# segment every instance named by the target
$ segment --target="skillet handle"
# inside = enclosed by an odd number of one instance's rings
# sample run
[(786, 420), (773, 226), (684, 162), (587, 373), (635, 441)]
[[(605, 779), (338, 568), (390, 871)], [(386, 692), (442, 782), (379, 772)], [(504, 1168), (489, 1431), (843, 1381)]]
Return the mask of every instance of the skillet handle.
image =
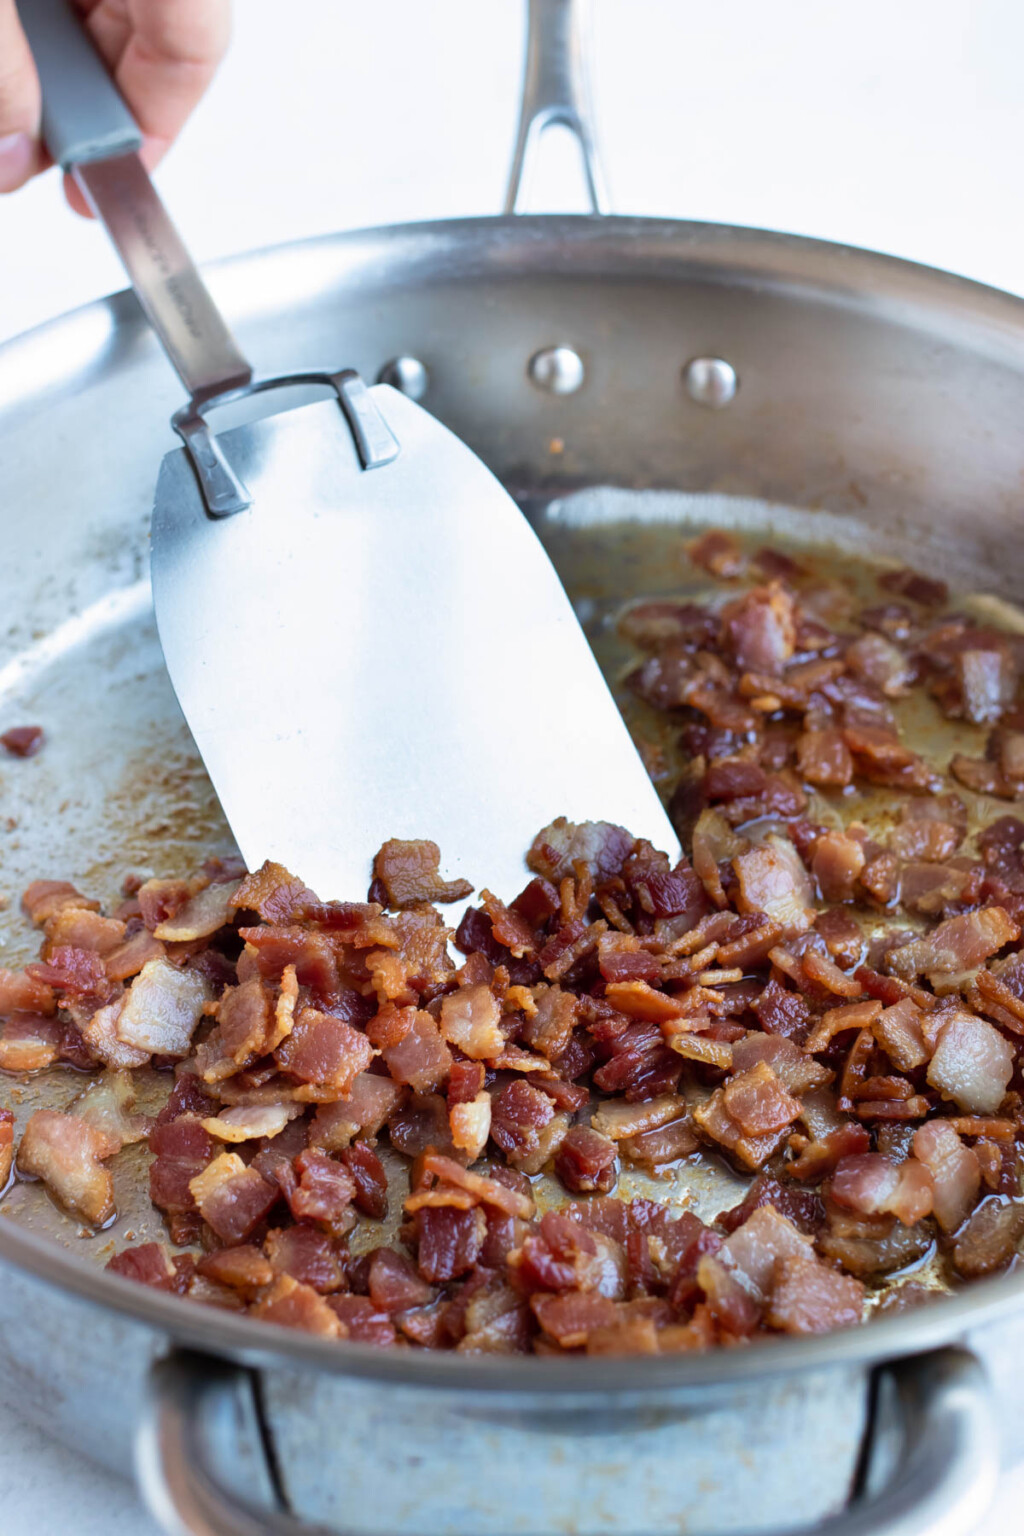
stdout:
[(527, 184), (530, 165), (541, 137), (548, 127), (558, 125), (570, 130), (579, 146), (591, 212), (599, 215), (610, 211), (594, 140), (583, 41), (585, 0), (529, 0), (526, 51), (519, 125), (503, 212), (514, 215)]
[[(967, 1536), (984, 1516), (993, 1496), (999, 1469), (998, 1438), (987, 1379), (976, 1357), (962, 1348), (948, 1348), (881, 1367), (876, 1377), (876, 1404), (889, 1394), (901, 1425), (897, 1457), (889, 1456), (888, 1433), (879, 1433), (877, 1412), (866, 1445), (861, 1495), (843, 1511), (813, 1528), (813, 1536)], [(148, 1402), (136, 1439), (136, 1466), (141, 1490), (152, 1514), (170, 1536), (331, 1536), (325, 1527), (307, 1525), (283, 1508), (271, 1513), (240, 1501), (219, 1480), (209, 1449), (212, 1428), (236, 1412), (241, 1397), (254, 1395), (254, 1374), (222, 1359), (175, 1351), (152, 1368)]]

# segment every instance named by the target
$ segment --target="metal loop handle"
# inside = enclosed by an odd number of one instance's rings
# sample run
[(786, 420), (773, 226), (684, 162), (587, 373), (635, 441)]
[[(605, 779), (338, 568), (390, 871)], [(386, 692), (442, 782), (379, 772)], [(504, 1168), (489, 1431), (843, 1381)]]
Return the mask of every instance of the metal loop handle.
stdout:
[(525, 188), (530, 164), (538, 141), (548, 127), (559, 125), (572, 131), (581, 152), (586, 187), (592, 211), (598, 215), (610, 211), (594, 140), (583, 41), (583, 0), (529, 0), (526, 53), (519, 126), (503, 211), (514, 215)]
[[(868, 1491), (843, 1511), (814, 1528), (815, 1536), (965, 1536), (974, 1529), (993, 1498), (998, 1472), (998, 1439), (987, 1380), (977, 1358), (964, 1349), (948, 1348), (883, 1367), (879, 1375), (893, 1390), (902, 1424), (898, 1460), (879, 1491), (873, 1488), (875, 1463), (885, 1458), (876, 1424), (871, 1427), (862, 1484)], [(154, 1516), (172, 1536), (330, 1536), (325, 1527), (307, 1525), (283, 1509), (268, 1512), (240, 1502), (225, 1488), (210, 1460), (211, 1424), (234, 1415), (240, 1400), (253, 1391), (254, 1377), (247, 1369), (210, 1357), (177, 1351), (153, 1366), (149, 1397), (136, 1441), (136, 1466), (142, 1493)]]

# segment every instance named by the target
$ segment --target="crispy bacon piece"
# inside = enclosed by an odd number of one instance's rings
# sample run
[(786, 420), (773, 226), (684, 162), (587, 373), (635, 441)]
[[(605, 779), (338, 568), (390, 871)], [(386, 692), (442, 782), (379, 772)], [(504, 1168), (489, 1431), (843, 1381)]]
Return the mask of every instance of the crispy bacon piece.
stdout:
[(812, 1255), (796, 1254), (777, 1258), (774, 1270), (766, 1320), (769, 1326), (788, 1333), (820, 1333), (855, 1325), (862, 1320), (865, 1288), (861, 1282), (827, 1266)]
[(464, 1152), (471, 1161), (481, 1154), (489, 1139), (492, 1116), (492, 1099), (485, 1090), (481, 1090), (470, 1100), (452, 1104), (449, 1109), (449, 1120), (452, 1144), (457, 1149)]
[(179, 969), (164, 959), (158, 958), (146, 963), (128, 991), (126, 1001), (115, 1019), (115, 1031), (120, 1042), (137, 1050), (164, 1056), (183, 1057), (188, 1054), (192, 1038), (211, 993), (205, 978), (197, 971)]
[(334, 1292), (345, 1286), (346, 1276), (344, 1247), (332, 1235), (305, 1221), (299, 1221), (294, 1226), (269, 1230), (262, 1246), (272, 1275), (286, 1274), (321, 1294)]
[(796, 624), (793, 598), (779, 580), (755, 588), (724, 607), (721, 614), (723, 646), (732, 656), (740, 670), (770, 674), (780, 673), (794, 653), (796, 642)]
[(407, 1097), (407, 1090), (387, 1077), (382, 1077), (363, 1072), (356, 1076), (347, 1097), (336, 1102), (320, 1104), (314, 1116), (310, 1138), (312, 1144), (328, 1152), (336, 1152), (347, 1146), (357, 1134), (367, 1138), (374, 1138)]
[(778, 1260), (788, 1258), (808, 1258), (812, 1256), (811, 1240), (769, 1204), (759, 1208), (729, 1236), (716, 1253), (704, 1255), (699, 1261), (697, 1279), (718, 1322), (733, 1335), (742, 1337), (752, 1332), (771, 1294)]
[(211, 937), (230, 922), (236, 907), (235, 897), (241, 886), (241, 882), (222, 882), (208, 885), (194, 895), (172, 915), (161, 921), (153, 931), (156, 939), (167, 942), (190, 942), (198, 939)]
[(14, 1115), (9, 1109), (0, 1107), (0, 1194), (4, 1191), (10, 1179), (13, 1164)]
[(511, 1164), (527, 1173), (536, 1173), (556, 1150), (568, 1129), (568, 1117), (556, 1112), (548, 1096), (522, 1079), (516, 1079), (503, 1089), (493, 1104), (491, 1123), (491, 1137), (506, 1155)]
[(801, 779), (814, 785), (826, 787), (844, 787), (852, 781), (854, 769), (853, 758), (840, 730), (833, 728), (804, 731), (797, 742), (797, 771)]
[(282, 1103), (278, 1104), (239, 1106), (223, 1109), (219, 1115), (205, 1119), (201, 1122), (210, 1135), (219, 1141), (229, 1143), (241, 1143), (262, 1138), (274, 1138), (282, 1132), (290, 1121), (302, 1111), (300, 1106)]
[(19, 758), (28, 758), (36, 755), (43, 745), (45, 739), (43, 727), (36, 725), (12, 727), (0, 735), (0, 743), (8, 755)]
[(375, 857), (373, 869), (375, 886), (379, 885), (388, 906), (397, 910), (426, 902), (450, 903), (466, 897), (474, 890), (472, 884), (465, 880), (444, 881), (439, 874), (440, 850), (437, 844), (428, 840), (391, 839), (383, 844)]
[[(579, 1013), (579, 1004), (577, 998), (557, 985), (551, 986), (541, 983), (532, 989), (534, 1012), (525, 1017), (521, 1033), (523, 1042), (537, 1050), (552, 1062), (557, 1061), (568, 1048)], [(599, 953), (604, 942), (612, 935), (603, 935), (599, 943)]]
[(1013, 1046), (988, 1021), (959, 1009), (939, 1028), (938, 1039), (927, 1070), (928, 1083), (948, 1099), (953, 1099), (962, 1110), (970, 1114), (994, 1115), (1001, 1104), (1014, 1069), (1015, 1053)]
[(448, 1045), (456, 1047), (472, 1059), (487, 1060), (500, 1055), (505, 1044), (505, 1038), (500, 1029), (501, 1007), (488, 985), (482, 983), (463, 987), (442, 999), (440, 1025), (441, 1035)]
[(370, 1297), (342, 1294), (334, 1294), (328, 1297), (328, 1303), (347, 1331), (347, 1336), (355, 1341), (382, 1347), (392, 1346), (396, 1342), (397, 1334), (388, 1314), (377, 1309)]
[(73, 885), (65, 881), (40, 881), (33, 882), (22, 895), (22, 907), (33, 923), (41, 926), (63, 909), (70, 907), (95, 911), (100, 910), (100, 902), (83, 897)]
[(1024, 1233), (1024, 1201), (995, 1195), (985, 1198), (970, 1217), (957, 1239), (952, 1256), (954, 1268), (962, 1277), (973, 1278), (993, 1273), (1005, 1267), (1015, 1256)]
[(842, 1207), (869, 1218), (889, 1214), (894, 1215), (906, 1226), (913, 1226), (932, 1211), (934, 1194), (932, 1178), (928, 1168), (914, 1157), (909, 1157), (897, 1165), (880, 1153), (866, 1153), (842, 1159), (836, 1167), (830, 1186), (831, 1198)]
[(115, 1213), (113, 1179), (102, 1163), (120, 1149), (121, 1143), (117, 1137), (74, 1114), (39, 1109), (28, 1119), (19, 1147), (17, 1159), (19, 1171), (40, 1178), (57, 1201), (94, 1227), (106, 1226)]
[(274, 1280), (275, 1268), (259, 1249), (251, 1245), (241, 1245), (214, 1250), (202, 1256), (196, 1264), (197, 1273), (220, 1284), (239, 1291), (249, 1299), (254, 1298)]
[(319, 1225), (327, 1232), (338, 1237), (344, 1236), (354, 1224), (354, 1217), (350, 1209), (358, 1190), (357, 1180), (350, 1168), (325, 1154), (317, 1148), (307, 1148), (295, 1158), (293, 1166), (298, 1179), (297, 1185), (285, 1191), (289, 1205), (296, 1220), (307, 1220)]
[(370, 1065), (375, 1053), (367, 1036), (345, 1021), (306, 1006), (299, 1013), (291, 1032), (276, 1050), (275, 1057), (283, 1072), (316, 1092), (309, 1095), (328, 1099), (344, 1098), (350, 1093), (357, 1077)]
[(232, 906), (238, 911), (256, 911), (266, 924), (288, 924), (297, 912), (310, 905), (318, 905), (318, 897), (280, 865), (266, 860), (259, 870), (246, 875), (233, 894)]
[(579, 1125), (570, 1129), (559, 1147), (555, 1160), (555, 1172), (562, 1184), (572, 1193), (607, 1193), (614, 1187), (617, 1177), (617, 1150), (615, 1142), (590, 1127)]
[(67, 947), (92, 951), (106, 957), (123, 942), (127, 925), (118, 920), (104, 917), (92, 910), (67, 907), (57, 913), (45, 923), (46, 939), (41, 953), (45, 961), (54, 951)]
[(150, 1168), (150, 1197), (154, 1205), (173, 1216), (195, 1211), (195, 1201), (190, 1187), (191, 1181), (203, 1171), (216, 1154), (214, 1142), (199, 1120), (190, 1113), (158, 1123), (149, 1136), (149, 1149), (155, 1156)]
[(927, 1168), (932, 1178), (934, 1216), (945, 1233), (953, 1232), (960, 1226), (977, 1201), (980, 1189), (981, 1173), (979, 1161), (974, 1151), (964, 1145), (957, 1133), (947, 1121), (936, 1119), (927, 1122), (916, 1131), (911, 1145), (913, 1156)]
[(680, 1117), (686, 1110), (685, 1100), (675, 1094), (664, 1094), (652, 1099), (632, 1103), (624, 1099), (609, 1099), (600, 1104), (592, 1116), (591, 1124), (594, 1129), (613, 1141), (620, 1141), (663, 1126)]
[(468, 1193), (474, 1199), (516, 1218), (529, 1219), (534, 1213), (534, 1204), (529, 1192), (529, 1183), (524, 1180), (521, 1187), (517, 1187), (511, 1170), (497, 1168), (492, 1178), (463, 1167), (449, 1158), (428, 1150), (423, 1159), (422, 1170), (425, 1177), (438, 1180)]
[(890, 952), (887, 961), (888, 968), (898, 977), (911, 982), (924, 972), (937, 992), (953, 990), (960, 976), (978, 966), (1020, 935), (1019, 925), (1001, 907), (993, 906), (947, 919), (926, 935)]
[(196, 1206), (204, 1219), (225, 1244), (236, 1244), (247, 1240), (276, 1203), (280, 1195), (279, 1189), (265, 1180), (255, 1168), (247, 1167), (236, 1153), (221, 1153), (199, 1174), (189, 1181), (188, 1187)]
[(419, 1209), (415, 1216), (417, 1235), (417, 1267), (424, 1280), (432, 1284), (454, 1280), (468, 1273), (479, 1259), (487, 1233), (487, 1223), (483, 1210), (479, 1207), (463, 1210), (449, 1206)]
[(745, 568), (745, 560), (740, 546), (734, 535), (722, 529), (709, 529), (686, 546), (691, 562), (719, 579), (726, 580), (742, 575)]
[(441, 1036), (437, 1023), (429, 1013), (418, 1008), (385, 1006), (368, 1027), (368, 1039), (380, 1051), (393, 1079), (400, 1084), (409, 1086), (417, 1093), (428, 1093), (440, 1087), (446, 1082), (452, 1063), (451, 1052)]
[(137, 1095), (135, 1082), (130, 1072), (123, 1071), (105, 1071), (91, 1081), (88, 1085), (71, 1103), (69, 1111), (117, 1141), (120, 1148), (145, 1139), (154, 1125), (149, 1116), (136, 1111)]
[(355, 1183), (354, 1203), (359, 1212), (375, 1220), (382, 1220), (387, 1214), (387, 1176), (383, 1164), (375, 1151), (364, 1141), (356, 1141), (340, 1153), (340, 1160), (352, 1176)]
[(255, 1307), (252, 1315), (268, 1322), (317, 1334), (328, 1338), (339, 1339), (347, 1337), (347, 1328), (329, 1304), (310, 1287), (300, 1283), (287, 1274), (281, 1274)]
[(57, 1020), (32, 1013), (15, 1012), (0, 1022), (0, 1070), (15, 1073), (37, 1072), (52, 1065), (61, 1054), (62, 1028)]
[(930, 1048), (924, 1037), (924, 1012), (909, 997), (903, 999), (877, 1013), (869, 1023), (875, 1038), (899, 1072), (909, 1072), (924, 1064), (929, 1059)]
[(163, 1243), (154, 1242), (129, 1247), (114, 1255), (105, 1266), (107, 1271), (142, 1284), (154, 1289), (172, 1293), (178, 1289), (178, 1273)]
[(786, 1127), (754, 1135), (746, 1133), (730, 1113), (725, 1102), (724, 1089), (718, 1088), (706, 1102), (693, 1110), (693, 1120), (702, 1133), (734, 1155), (743, 1166), (752, 1172), (762, 1166), (783, 1141)]
[(794, 846), (788, 839), (770, 835), (763, 844), (738, 855), (731, 861), (738, 881), (736, 905), (741, 913), (763, 913), (788, 934), (804, 932), (815, 918), (811, 905), (812, 894), (807, 873)]
[(559, 817), (536, 836), (527, 857), (528, 866), (537, 874), (557, 884), (568, 875), (573, 875), (576, 862), (583, 862), (589, 867), (596, 882), (604, 881), (618, 874), (634, 846), (634, 839), (625, 829), (606, 822), (569, 823), (565, 817)]
[(453, 1152), (455, 1148), (451, 1140), (451, 1130), (446, 1101), (440, 1094), (411, 1094), (388, 1119), (388, 1129), (391, 1145), (404, 1155), (413, 1158), (432, 1148), (440, 1152)]

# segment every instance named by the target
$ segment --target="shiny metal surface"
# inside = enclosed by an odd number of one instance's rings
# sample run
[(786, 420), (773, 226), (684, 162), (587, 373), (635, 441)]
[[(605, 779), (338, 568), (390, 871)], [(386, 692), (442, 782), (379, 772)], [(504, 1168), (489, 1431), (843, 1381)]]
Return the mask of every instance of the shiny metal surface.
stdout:
[(429, 386), (429, 375), (423, 364), (416, 357), (402, 356), (390, 360), (378, 371), (376, 383), (387, 384), (414, 401), (420, 402), (425, 395)]
[[(251, 868), (268, 858), (298, 871), (323, 898), (361, 897), (368, 884), (368, 856), (390, 837), (430, 837), (442, 848), (448, 874), (509, 892), (521, 886), (524, 852), (539, 829), (562, 813), (575, 820), (612, 817), (671, 851), (678, 842), (554, 569), (520, 511), (479, 459), (414, 403), (386, 386), (374, 386), (369, 398), (403, 448), (391, 464), (364, 470), (345, 421), (328, 401), (228, 431), (221, 446), (251, 492), (252, 506), (230, 519), (208, 518), (185, 452), (167, 455), (158, 481), (152, 527), (152, 591), (168, 672), (234, 836)], [(505, 730), (487, 721), (484, 703), (494, 686), (529, 690), (529, 731), (537, 771), (527, 773)], [(251, 677), (238, 676), (238, 657), (258, 658)], [(558, 686), (542, 685), (551, 670)]]
[(530, 160), (542, 135), (549, 127), (560, 126), (571, 132), (579, 147), (586, 190), (592, 213), (607, 213), (608, 203), (595, 146), (582, 34), (585, 26), (584, 0), (529, 0), (527, 47), (519, 124), (505, 200), (505, 214), (514, 214), (526, 192)]
[(690, 398), (696, 403), (715, 409), (728, 405), (734, 398), (740, 383), (735, 370), (729, 362), (721, 358), (700, 357), (691, 359), (683, 368), (683, 380)]
[[(679, 1527), (695, 1533), (726, 1528), (750, 1533), (799, 1528), (807, 1508), (821, 1506), (820, 1473), (840, 1451), (833, 1438), (861, 1430), (860, 1422), (835, 1422), (835, 1378), (803, 1383), (803, 1435), (815, 1450), (797, 1481), (765, 1426), (793, 1419), (789, 1388), (778, 1385), (745, 1401), (669, 1400), (642, 1408), (606, 1398), (597, 1412), (548, 1398), (542, 1416), (531, 1403), (494, 1415), (486, 1403), (434, 1397), (428, 1415), (412, 1396), (405, 1405), (381, 1396), (379, 1413), (363, 1391), (311, 1394), (305, 1439), (279, 1445), (283, 1506), (273, 1513), (223, 1488), (210, 1446), (212, 1419), (233, 1416), (253, 1383), (247, 1372), (181, 1351), (155, 1365), (135, 1458), (147, 1503), (169, 1532), (189, 1531), (198, 1536), (276, 1536), (376, 1530), (443, 1533), (464, 1528), (467, 1497), (481, 1529), (520, 1533), (571, 1530), (582, 1507), (600, 1507), (605, 1528), (642, 1504), (646, 1530)], [(859, 1499), (815, 1527), (822, 1536), (958, 1536), (992, 1497), (999, 1463), (991, 1404), (983, 1373), (967, 1351), (948, 1349), (901, 1363), (880, 1373), (875, 1394), (885, 1405), (869, 1428)], [(331, 1452), (318, 1426), (344, 1421), (357, 1445), (329, 1500), (302, 1521), (288, 1507), (288, 1488), (310, 1482), (308, 1467)], [(756, 1512), (735, 1485), (715, 1480), (725, 1446), (747, 1446), (747, 1476), (760, 1490)], [(488, 1504), (482, 1504), (471, 1470), (481, 1460), (490, 1468)], [(576, 1433), (551, 1435), (550, 1425), (571, 1419)], [(432, 1469), (434, 1482), (411, 1474), (413, 1464)], [(638, 1434), (640, 1412), (652, 1421)]]
[(559, 395), (574, 394), (581, 388), (585, 378), (585, 369), (583, 361), (575, 350), (566, 346), (557, 346), (542, 349), (533, 355), (528, 366), (529, 377), (538, 387), (552, 394)]

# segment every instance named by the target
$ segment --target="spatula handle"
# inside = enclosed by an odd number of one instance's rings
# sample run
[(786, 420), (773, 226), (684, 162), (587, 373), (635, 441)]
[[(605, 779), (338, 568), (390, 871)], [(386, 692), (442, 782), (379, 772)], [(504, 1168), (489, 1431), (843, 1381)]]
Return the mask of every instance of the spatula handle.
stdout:
[(18, 0), (19, 14), (30, 43), (43, 87), (42, 135), (51, 156), (65, 168), (140, 150), (143, 135), (78, 20), (72, 14), (65, 0)]
[[(43, 97), (43, 137), (53, 158), (72, 173), (92, 209), (103, 222), (121, 258), (139, 302), (194, 402), (248, 383), (253, 373), (217, 308), (138, 156), (143, 136), (67, 0), (18, 0), (19, 11), (39, 72)], [(227, 491), (234, 493), (225, 466), (219, 470)]]

